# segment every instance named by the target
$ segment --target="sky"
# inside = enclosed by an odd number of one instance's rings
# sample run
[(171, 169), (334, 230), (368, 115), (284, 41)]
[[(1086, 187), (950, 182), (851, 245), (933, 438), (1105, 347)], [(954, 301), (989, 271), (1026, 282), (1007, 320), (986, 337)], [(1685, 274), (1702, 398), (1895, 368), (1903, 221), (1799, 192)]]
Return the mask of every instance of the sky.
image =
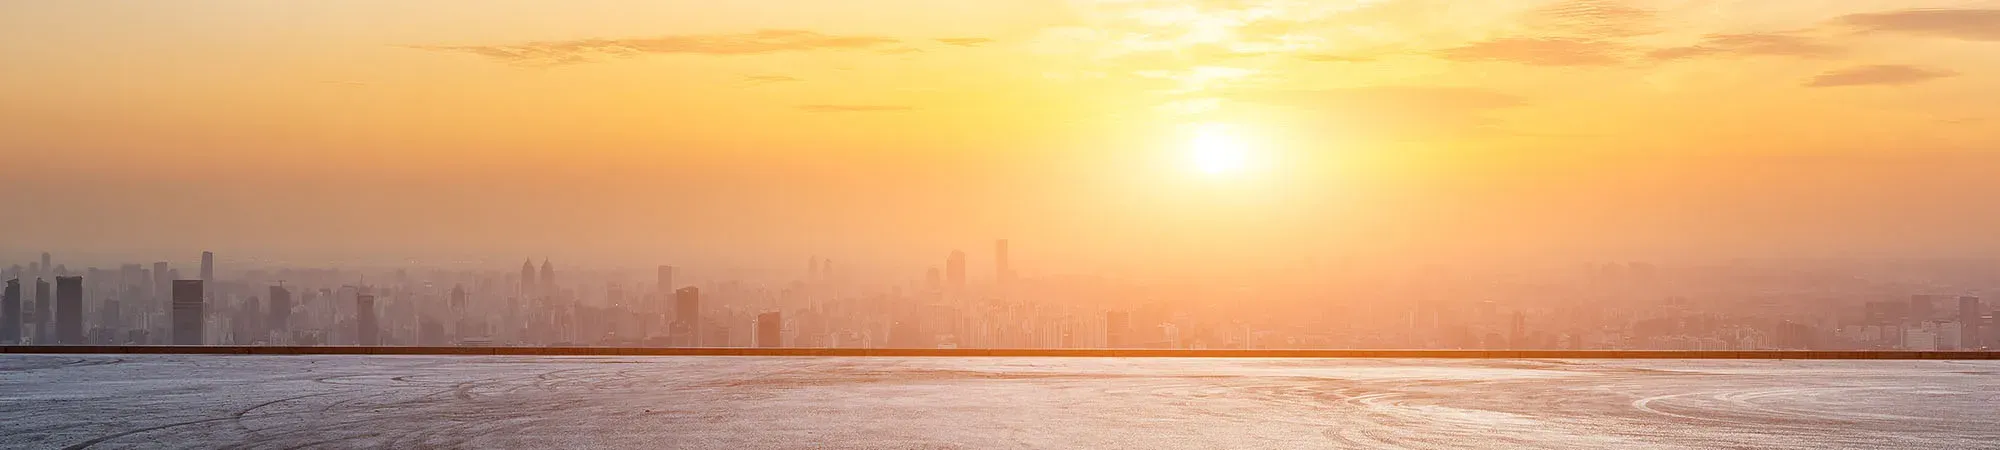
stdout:
[[(358, 257), (491, 259), (498, 268), (527, 256), (640, 264), (661, 260), (793, 265), (809, 254), (895, 268), (933, 266), (952, 248), (982, 252), (1005, 236), (1023, 272), (1256, 269), (1306, 260), (1571, 258), (1627, 260), (1794, 256), (1995, 256), (2000, 248), (2000, 62), (2000, 0), (1521, 0), (1199, 0), (385, 1), (0, 2), (0, 250), (149, 255), (215, 250), (298, 262)], [(1215, 129), (1241, 166), (1212, 173), (1189, 157)]]

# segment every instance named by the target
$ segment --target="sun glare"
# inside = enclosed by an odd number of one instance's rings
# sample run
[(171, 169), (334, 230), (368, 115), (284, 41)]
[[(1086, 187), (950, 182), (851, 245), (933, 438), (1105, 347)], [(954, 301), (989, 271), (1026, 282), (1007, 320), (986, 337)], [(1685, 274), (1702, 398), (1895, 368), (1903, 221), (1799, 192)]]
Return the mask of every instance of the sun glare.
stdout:
[(1197, 126), (1189, 144), (1191, 163), (1195, 169), (1208, 174), (1221, 174), (1241, 171), (1247, 165), (1249, 149), (1242, 139), (1233, 133), (1229, 126), (1218, 124), (1203, 124)]

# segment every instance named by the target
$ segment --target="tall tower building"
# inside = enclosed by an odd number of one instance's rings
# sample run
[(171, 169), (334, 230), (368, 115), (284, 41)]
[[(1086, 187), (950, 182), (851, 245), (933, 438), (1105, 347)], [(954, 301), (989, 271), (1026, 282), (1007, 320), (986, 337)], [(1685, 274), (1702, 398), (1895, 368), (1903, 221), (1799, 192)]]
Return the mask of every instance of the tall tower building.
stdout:
[(1932, 295), (1926, 295), (1918, 294), (1911, 297), (1907, 311), (1907, 322), (1913, 324), (1924, 322), (1934, 319), (1935, 310), (1934, 299)]
[(781, 313), (777, 311), (763, 312), (757, 316), (754, 328), (755, 346), (765, 348), (783, 347), (782, 336), (782, 320)]
[(281, 285), (269, 287), (268, 296), (268, 313), (267, 325), (270, 330), (282, 333), (288, 332), (288, 323), (292, 304), (291, 293)]
[(204, 283), (200, 280), (173, 280), (172, 285), (172, 305), (171, 310), (172, 338), (171, 342), (175, 345), (202, 345), (204, 341)]
[(661, 265), (657, 267), (656, 280), (656, 291), (663, 297), (674, 291), (674, 267), (667, 265)]
[(963, 251), (954, 250), (948, 255), (945, 267), (945, 284), (947, 291), (954, 295), (964, 295), (966, 284), (966, 255)]
[(164, 309), (170, 309), (173, 278), (168, 277), (169, 267), (167, 262), (154, 262), (152, 266), (151, 274), (153, 282), (152, 291), (153, 295), (149, 297), (149, 308), (143, 312), (143, 316), (149, 316), (160, 313)]
[(371, 294), (359, 294), (356, 298), (357, 314), (356, 318), (357, 330), (357, 340), (359, 346), (372, 346), (379, 345), (379, 328), (377, 316), (375, 309), (375, 296)]
[(687, 337), (684, 344), (691, 347), (701, 347), (701, 327), (699, 289), (693, 285), (675, 290), (675, 318), (674, 327), (677, 331), (684, 332)]
[(1960, 296), (1958, 310), (1958, 321), (1960, 325), (1960, 350), (1967, 350), (1983, 348), (1980, 338), (1980, 331), (1983, 320), (1980, 310), (1980, 298), (1975, 296)]
[(551, 262), (546, 257), (541, 267), (538, 281), (540, 285), (542, 295), (553, 297), (558, 293), (559, 289), (555, 279), (555, 271)]
[(50, 253), (46, 252), (40, 253), (39, 266), (41, 271), (52, 272), (54, 269), (52, 265), (52, 258)]
[(58, 276), (56, 280), (56, 291), (55, 320), (56, 342), (67, 345), (79, 345), (86, 344), (83, 326), (83, 276)]
[(0, 291), (0, 343), (11, 344), (20, 344), (22, 326), (21, 289), (19, 279), (10, 279), (5, 284), (4, 291)]
[(53, 328), (53, 316), (51, 295), (52, 291), (50, 284), (45, 279), (37, 278), (35, 282), (35, 301), (33, 319), (35, 326), (35, 344), (40, 345), (46, 345), (54, 341), (55, 335)]
[(520, 279), (521, 279), (520, 293), (524, 297), (532, 298), (537, 291), (536, 272), (531, 259), (524, 261), (522, 266)]
[(207, 251), (201, 252), (200, 275), (200, 279), (206, 283), (212, 284), (215, 280), (214, 275), (214, 253)]

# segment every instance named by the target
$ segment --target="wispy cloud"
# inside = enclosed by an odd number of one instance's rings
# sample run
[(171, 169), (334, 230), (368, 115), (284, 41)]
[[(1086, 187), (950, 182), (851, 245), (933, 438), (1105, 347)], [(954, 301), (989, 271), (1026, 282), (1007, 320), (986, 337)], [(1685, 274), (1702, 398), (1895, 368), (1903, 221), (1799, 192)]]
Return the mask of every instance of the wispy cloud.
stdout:
[(1841, 47), (1821, 42), (1817, 39), (1796, 35), (1776, 33), (1744, 33), (1740, 34), (1712, 34), (1705, 36), (1699, 43), (1689, 46), (1658, 49), (1648, 53), (1649, 58), (1664, 60), (1711, 56), (1770, 56), (1825, 57), (1837, 55), (1845, 51)]
[(960, 38), (944, 38), (934, 39), (938, 42), (950, 45), (969, 47), (973, 47), (985, 45), (993, 42), (993, 40), (988, 38), (974, 37), (964, 37)]
[(1476, 42), (1463, 46), (1436, 51), (1435, 55), (1445, 59), (1463, 62), (1496, 61), (1541, 66), (1573, 66), (1614, 65), (1623, 62), (1620, 53), (1625, 46), (1613, 42), (1584, 39), (1556, 38), (1500, 38)]
[(1657, 12), (1632, 6), (1620, 0), (1566, 0), (1530, 11), (1523, 20), (1525, 25), (1544, 35), (1562, 36), (1592, 39), (1620, 38), (1653, 34), (1660, 31)]
[(898, 105), (868, 105), (846, 104), (813, 104), (797, 106), (800, 110), (808, 112), (821, 113), (862, 112), (886, 112), (907, 111), (916, 109), (910, 106)]
[(802, 81), (798, 78), (784, 75), (748, 75), (744, 77), (745, 82), (752, 85), (760, 85), (777, 83)]
[(875, 50), (877, 53), (891, 55), (921, 53), (925, 50), (913, 47), (892, 47)]
[(2000, 41), (2000, 9), (1913, 9), (1899, 11), (1846, 15), (1836, 21), (1865, 31), (1900, 33), (1981, 41)]
[(413, 46), (420, 49), (468, 53), (513, 64), (539, 66), (585, 62), (601, 56), (628, 56), (651, 54), (747, 55), (795, 51), (868, 49), (899, 43), (897, 39), (878, 36), (854, 36), (830, 35), (804, 30), (762, 30), (750, 33), (730, 34), (680, 35), (648, 38), (588, 39), (557, 41), (540, 41), (513, 45)]
[(1492, 131), (1492, 121), (1485, 115), (1493, 111), (1525, 105), (1527, 101), (1517, 96), (1479, 88), (1432, 86), (1381, 86), (1375, 87), (1296, 91), (1269, 91), (1240, 93), (1232, 96), (1235, 100), (1297, 108), (1317, 113), (1350, 133), (1390, 139), (1423, 139), (1471, 134)]
[(1917, 83), (1935, 79), (1956, 76), (1955, 72), (1939, 69), (1933, 69), (1904, 65), (1869, 65), (1827, 72), (1817, 76), (1805, 83), (1806, 87), (1830, 87), (1880, 85), (1901, 85)]

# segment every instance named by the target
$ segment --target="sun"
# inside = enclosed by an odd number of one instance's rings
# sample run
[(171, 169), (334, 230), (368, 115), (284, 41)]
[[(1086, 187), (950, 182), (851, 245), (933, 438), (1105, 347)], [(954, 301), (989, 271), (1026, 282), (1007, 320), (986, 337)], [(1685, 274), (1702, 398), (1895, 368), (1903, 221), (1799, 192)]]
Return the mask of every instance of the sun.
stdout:
[(1188, 146), (1190, 162), (1195, 169), (1208, 174), (1222, 174), (1240, 172), (1247, 166), (1249, 156), (1249, 147), (1228, 125), (1209, 123), (1196, 126)]

